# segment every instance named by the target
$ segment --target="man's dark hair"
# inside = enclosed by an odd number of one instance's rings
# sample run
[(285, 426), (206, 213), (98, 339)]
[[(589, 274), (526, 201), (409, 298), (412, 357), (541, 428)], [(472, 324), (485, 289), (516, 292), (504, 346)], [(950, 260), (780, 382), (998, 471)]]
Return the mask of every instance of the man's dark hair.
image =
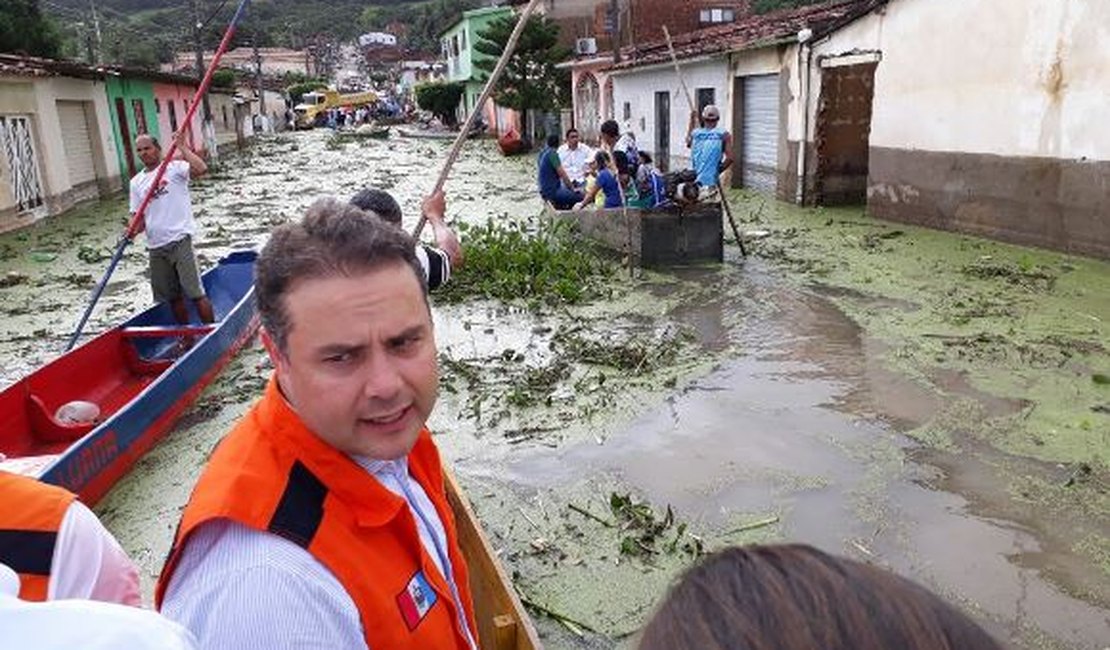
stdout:
[(148, 134), (143, 133), (135, 137), (134, 141), (136, 142), (141, 137), (146, 137), (150, 139), (152, 143), (157, 149), (162, 149), (159, 140), (155, 136)]
[(670, 592), (643, 631), (637, 650), (696, 648), (700, 650), (724, 650), (734, 648), (750, 650), (801, 650), (850, 648), (856, 650), (1001, 650), (1005, 648), (966, 615), (919, 585), (880, 568), (835, 557), (803, 544), (731, 548), (714, 554), (689, 571)]
[(350, 203), (362, 210), (373, 213), (388, 223), (398, 226), (402, 224), (402, 211), (394, 197), (386, 191), (371, 187), (367, 187), (360, 191), (351, 198)]
[(263, 326), (283, 353), (292, 327), (283, 299), (300, 281), (369, 272), (391, 263), (408, 264), (419, 282), (426, 300), (427, 288), (423, 269), (415, 254), (415, 240), (402, 230), (350, 204), (344, 204), (330, 197), (313, 202), (300, 222), (285, 224), (275, 229), (258, 257), (255, 267), (255, 290), (257, 305)]
[(614, 151), (613, 154), (614, 163), (617, 168), (619, 174), (628, 174), (630, 170), (630, 162), (626, 152), (622, 151)]
[(638, 154), (640, 161), (645, 164), (649, 164), (653, 163), (653, 159), (651, 155), (646, 151), (640, 150)]
[(601, 133), (613, 138), (618, 138), (620, 134), (620, 129), (618, 123), (614, 120), (608, 120), (601, 124), (600, 129)]
[(573, 134), (579, 134), (579, 131), (575, 128), (571, 127), (573, 128), (568, 129), (565, 134), (565, 138), (569, 139), (572, 133)]
[(559, 136), (555, 134), (547, 135), (546, 141), (547, 147), (558, 147), (560, 142)]

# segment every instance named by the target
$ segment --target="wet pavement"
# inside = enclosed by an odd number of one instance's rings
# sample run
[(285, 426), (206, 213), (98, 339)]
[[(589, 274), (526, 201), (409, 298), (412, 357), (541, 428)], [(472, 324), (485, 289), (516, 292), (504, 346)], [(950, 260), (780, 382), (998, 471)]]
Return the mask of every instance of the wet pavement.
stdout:
[[(1110, 416), (1091, 409), (1110, 399), (1089, 377), (1110, 370), (1110, 264), (984, 244), (964, 238), (878, 224), (845, 212), (821, 214), (762, 207), (750, 197), (736, 197), (741, 219), (774, 233), (745, 261), (731, 248), (723, 266), (614, 276), (612, 298), (579, 307), (534, 310), (482, 300), (434, 306), (445, 386), (431, 424), (526, 600), (573, 623), (536, 616), (549, 648), (626, 646), (674, 576), (693, 561), (693, 541), (709, 550), (733, 543), (795, 540), (894, 569), (944, 595), (1019, 648), (1110, 648)], [(411, 223), (450, 143), (417, 140), (337, 141), (320, 132), (272, 138), (229, 162), (193, 191), (206, 263), (235, 248), (261, 244), (271, 226), (294, 217), (318, 195), (348, 196), (367, 183), (394, 191)], [(0, 277), (24, 277), (0, 291), (2, 385), (57, 354), (118, 234), (123, 202), (113, 200), (0, 237)], [(269, 369), (257, 344), (241, 353), (170, 434), (105, 500), (98, 512), (141, 564), (148, 595), (192, 483), (213, 445), (258, 395)], [(503, 159), (484, 141), (469, 144), (447, 186), (449, 215), (471, 223), (537, 215), (530, 158)], [(622, 536), (580, 512), (607, 520), (613, 493), (630, 495), (676, 517), (664, 543), (636, 557), (621, 553)], [(145, 254), (140, 243), (129, 250), (89, 328), (95, 332), (146, 303)], [(582, 355), (581, 339), (658, 352), (626, 367), (600, 364)], [(516, 387), (541, 372), (555, 376), (545, 400), (522, 400)], [(972, 268), (957, 281), (932, 271), (932, 264)], [(909, 271), (882, 271), (891, 257), (916, 262)], [(1053, 286), (1043, 286), (1042, 268), (1052, 268)]]

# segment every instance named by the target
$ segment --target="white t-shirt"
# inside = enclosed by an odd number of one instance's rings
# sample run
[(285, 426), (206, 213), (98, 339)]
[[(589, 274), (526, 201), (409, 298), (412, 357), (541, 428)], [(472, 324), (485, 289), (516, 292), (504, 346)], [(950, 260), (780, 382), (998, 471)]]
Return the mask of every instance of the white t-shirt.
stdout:
[(137, 568), (110, 533), (84, 504), (75, 500), (67, 510), (59, 529), (52, 559), (52, 568), (47, 591), (47, 600), (72, 599), (84, 599), (140, 606), (141, 598)]
[[(189, 188), (190, 169), (188, 162), (181, 160), (174, 160), (169, 163), (158, 189), (147, 206), (145, 212), (145, 218), (147, 245), (149, 249), (158, 248), (195, 234), (195, 223), (192, 212)], [(149, 171), (145, 169), (137, 174), (130, 180), (130, 210), (133, 214), (138, 208), (155, 176), (157, 168)]]
[(586, 169), (589, 162), (595, 155), (593, 150), (587, 145), (579, 143), (577, 147), (572, 150), (565, 144), (561, 145), (558, 150), (558, 155), (563, 166), (572, 181), (581, 182), (585, 180)]
[(151, 611), (116, 604), (77, 599), (28, 602), (18, 598), (19, 578), (11, 568), (0, 563), (0, 646), (6, 649), (67, 650), (78, 648), (85, 650), (194, 650), (196, 646), (192, 635), (180, 626)]

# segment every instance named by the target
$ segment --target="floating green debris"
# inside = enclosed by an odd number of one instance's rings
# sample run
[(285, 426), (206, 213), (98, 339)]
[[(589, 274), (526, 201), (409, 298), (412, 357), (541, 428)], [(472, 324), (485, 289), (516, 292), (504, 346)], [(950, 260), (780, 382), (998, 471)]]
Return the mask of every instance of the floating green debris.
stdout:
[(511, 302), (523, 300), (531, 306), (582, 303), (606, 294), (602, 281), (612, 275), (614, 267), (595, 254), (576, 238), (567, 224), (542, 222), (533, 228), (514, 222), (503, 224), (490, 221), (480, 226), (458, 225), (466, 257), (466, 263), (437, 297), (451, 301), (460, 301), (477, 296)]

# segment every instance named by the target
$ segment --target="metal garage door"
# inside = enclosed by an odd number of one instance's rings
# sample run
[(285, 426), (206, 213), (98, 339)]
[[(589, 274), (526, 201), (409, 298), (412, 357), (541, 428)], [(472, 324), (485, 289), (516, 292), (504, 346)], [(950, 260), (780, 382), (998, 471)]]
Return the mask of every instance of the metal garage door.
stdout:
[(744, 186), (763, 192), (775, 192), (777, 184), (777, 147), (779, 136), (779, 75), (745, 76), (743, 84), (743, 137), (742, 160)]
[(84, 102), (58, 101), (57, 107), (66, 155), (66, 162), (71, 185), (76, 186), (96, 179), (94, 160)]

